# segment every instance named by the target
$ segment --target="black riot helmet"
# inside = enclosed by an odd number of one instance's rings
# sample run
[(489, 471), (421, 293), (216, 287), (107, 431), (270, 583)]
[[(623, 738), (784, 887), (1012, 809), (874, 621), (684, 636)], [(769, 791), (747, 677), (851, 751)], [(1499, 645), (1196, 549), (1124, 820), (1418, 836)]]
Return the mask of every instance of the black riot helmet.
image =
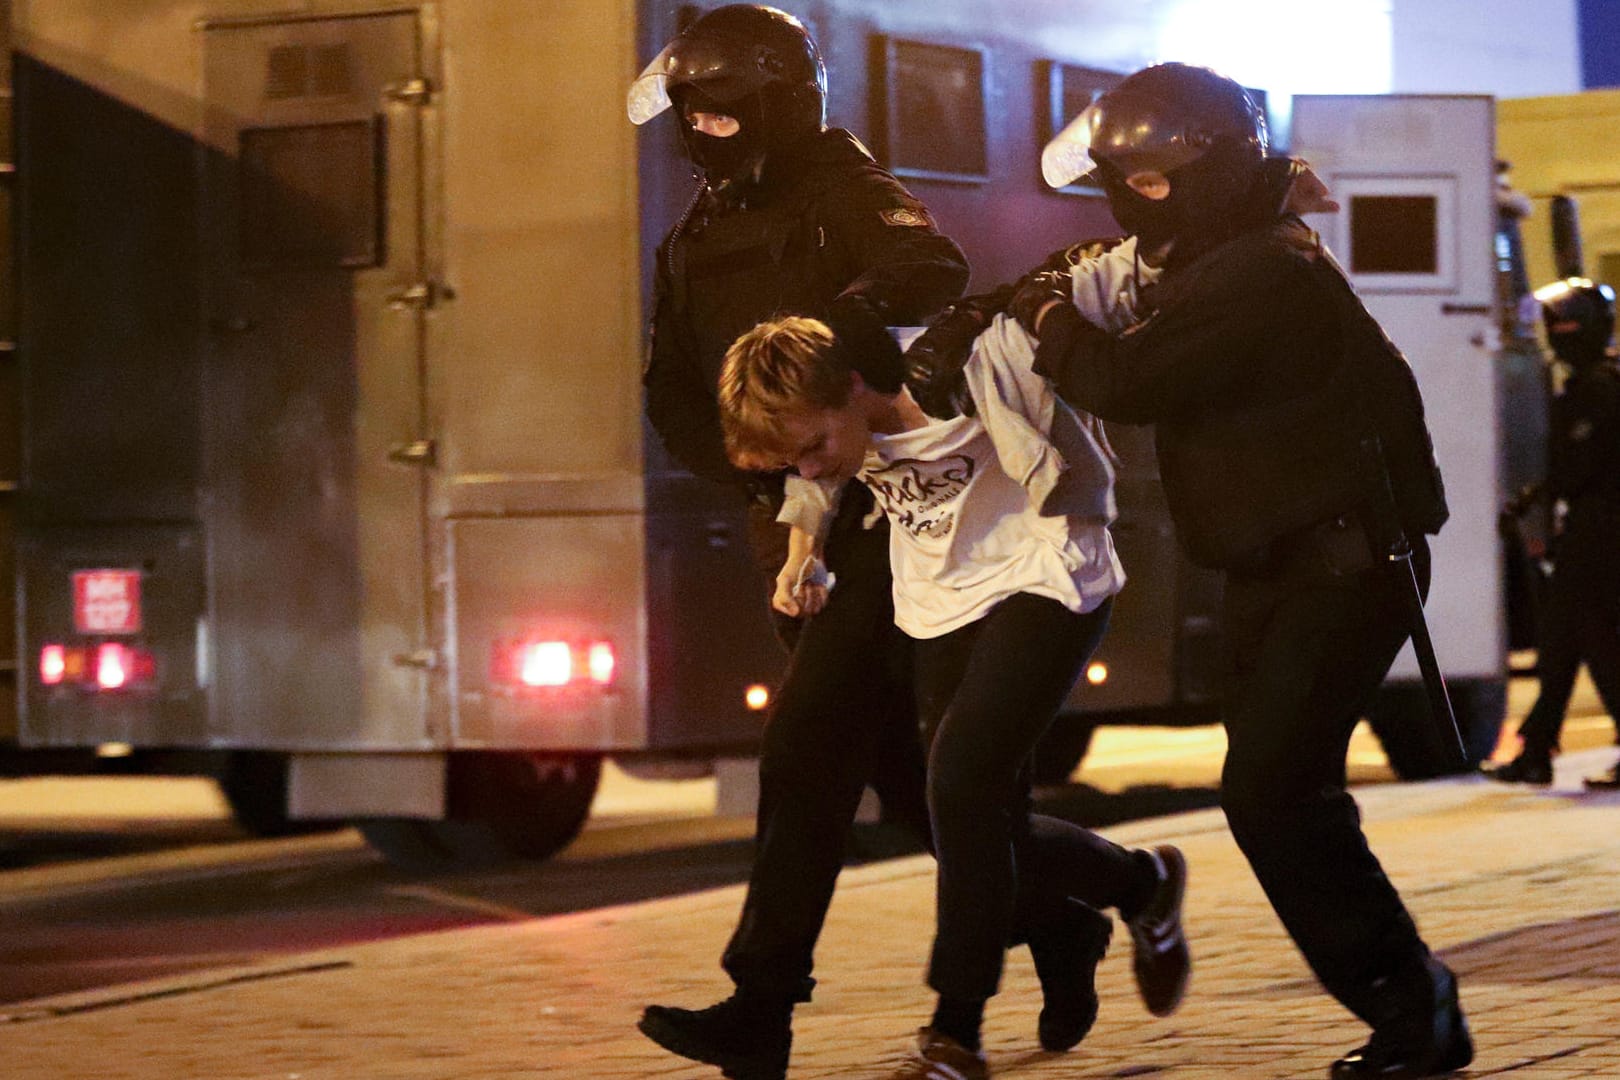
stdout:
[[(1264, 112), (1240, 84), (1208, 68), (1171, 62), (1141, 69), (1102, 95), (1048, 144), (1043, 153), (1043, 170), (1050, 185), (1061, 187), (1088, 173), (1105, 188), (1112, 212), (1123, 228), (1151, 244), (1170, 239), (1182, 240), (1222, 230), (1257, 185), (1269, 145)], [(1126, 177), (1149, 171), (1162, 174), (1170, 180), (1170, 196), (1156, 201), (1138, 193), (1126, 183)]]
[(1551, 347), (1559, 358), (1578, 367), (1602, 360), (1611, 355), (1615, 320), (1615, 293), (1611, 286), (1576, 277), (1554, 282), (1535, 291), (1534, 296), (1541, 304), (1544, 324)]
[[(816, 44), (798, 19), (776, 8), (752, 4), (730, 4), (708, 12), (668, 43), (630, 88), (627, 104), (630, 119), (639, 126), (674, 105), (684, 147), (692, 161), (705, 171), (712, 186), (744, 178), (755, 171), (770, 152), (820, 131), (825, 123), (826, 71)], [(735, 134), (723, 138), (695, 131), (684, 115), (690, 112), (716, 113), (734, 117), (741, 126)]]

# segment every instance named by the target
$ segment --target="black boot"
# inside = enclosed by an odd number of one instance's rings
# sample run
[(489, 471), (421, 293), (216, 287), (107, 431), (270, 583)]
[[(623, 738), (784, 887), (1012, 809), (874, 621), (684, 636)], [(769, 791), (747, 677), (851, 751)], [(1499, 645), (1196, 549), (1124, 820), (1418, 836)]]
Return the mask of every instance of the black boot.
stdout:
[(1496, 766), (1484, 766), (1481, 771), (1489, 778), (1503, 783), (1522, 783), (1537, 786), (1549, 786), (1553, 781), (1551, 752), (1535, 750), (1527, 747), (1516, 757), (1507, 763)]
[(1333, 1063), (1330, 1080), (1413, 1080), (1446, 1075), (1469, 1066), (1473, 1058), (1473, 1047), (1467, 1024), (1460, 1008), (1455, 977), (1444, 965), (1429, 957), (1401, 972), (1375, 982), (1369, 990), (1375, 1031), (1368, 1043)]
[(639, 1030), (657, 1044), (679, 1056), (718, 1067), (730, 1080), (785, 1080), (791, 1047), (791, 1002), (753, 998), (740, 992), (701, 1011), (660, 1005), (647, 1006), (638, 1024)]
[(1106, 952), (1112, 930), (1111, 919), (1079, 901), (1070, 900), (1063, 919), (1030, 934), (1029, 946), (1044, 998), (1038, 1022), (1039, 1042), (1044, 1050), (1063, 1053), (1079, 1044), (1094, 1025), (1100, 1007), (1095, 985), (1096, 969)]

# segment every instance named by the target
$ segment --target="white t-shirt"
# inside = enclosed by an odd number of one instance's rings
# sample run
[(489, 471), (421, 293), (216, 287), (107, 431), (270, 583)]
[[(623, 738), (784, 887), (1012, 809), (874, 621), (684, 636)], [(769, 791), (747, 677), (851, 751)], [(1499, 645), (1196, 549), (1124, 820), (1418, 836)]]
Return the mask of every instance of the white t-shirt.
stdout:
[[(1006, 473), (988, 432), (979, 418), (961, 416), (895, 435), (875, 436), (861, 475), (890, 521), (896, 624), (913, 638), (938, 637), (976, 621), (1002, 600), (1020, 591), (1050, 597), (1078, 613), (1092, 610), (1123, 587), (1126, 578), (1104, 523), (1037, 513), (1024, 486)], [(1116, 334), (1134, 322), (1137, 287), (1156, 282), (1163, 270), (1138, 264), (1134, 236), (1100, 255), (1081, 260), (1072, 269), (1074, 304), (1088, 320)], [(790, 474), (787, 503), (778, 519), (815, 534), (830, 519), (833, 491)], [(998, 334), (988, 332), (975, 348), (995, 350)], [(921, 330), (899, 334), (904, 347)]]
[(1117, 334), (1137, 321), (1135, 306), (1139, 287), (1156, 283), (1162, 276), (1164, 270), (1137, 262), (1137, 237), (1131, 236), (1100, 255), (1081, 260), (1071, 268), (1074, 303), (1079, 312), (1094, 325)]
[(1124, 574), (1105, 525), (1038, 513), (1024, 487), (1005, 472), (988, 433), (979, 418), (962, 416), (891, 435), (875, 436), (860, 475), (889, 519), (896, 624), (912, 638), (935, 638), (978, 620), (1000, 601), (1020, 591), (1050, 597), (1078, 613), (1093, 610), (1123, 586)]

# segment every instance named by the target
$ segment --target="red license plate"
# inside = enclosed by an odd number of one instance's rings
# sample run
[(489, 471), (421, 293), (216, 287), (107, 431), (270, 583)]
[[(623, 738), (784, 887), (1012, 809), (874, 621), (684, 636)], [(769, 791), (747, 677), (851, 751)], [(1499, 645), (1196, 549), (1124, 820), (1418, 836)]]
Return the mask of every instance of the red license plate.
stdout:
[(115, 569), (99, 569), (74, 572), (72, 576), (74, 599), (74, 617), (76, 631), (81, 634), (134, 634), (140, 632), (142, 623), (140, 590), (141, 576), (139, 571)]

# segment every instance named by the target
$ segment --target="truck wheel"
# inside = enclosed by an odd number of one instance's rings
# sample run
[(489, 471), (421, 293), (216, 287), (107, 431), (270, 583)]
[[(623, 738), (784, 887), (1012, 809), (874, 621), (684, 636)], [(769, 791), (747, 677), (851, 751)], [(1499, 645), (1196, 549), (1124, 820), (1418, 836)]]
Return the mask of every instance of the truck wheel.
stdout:
[(231, 808), (237, 824), (246, 831), (260, 837), (290, 836), (335, 829), (341, 826), (340, 821), (292, 819), (287, 816), (288, 759), (286, 754), (261, 751), (235, 751), (230, 753), (217, 782)]
[(367, 841), (392, 864), (413, 871), (438, 871), (510, 861), (545, 859), (570, 843), (583, 827), (600, 779), (601, 757), (593, 755), (492, 752), (453, 753), (449, 763), (446, 819), (374, 819), (356, 823)]
[(1076, 713), (1063, 713), (1058, 715), (1036, 746), (1031, 759), (1031, 779), (1036, 786), (1053, 786), (1067, 784), (1085, 756), (1097, 726), (1093, 717)]
[(1369, 713), (1368, 722), (1382, 744), (1393, 771), (1404, 781), (1468, 772), (1490, 756), (1497, 743), (1506, 710), (1507, 687), (1503, 679), (1455, 679), (1447, 682), (1467, 755), (1466, 765), (1458, 765), (1455, 760), (1437, 751), (1429, 735), (1430, 723), (1426, 692), (1421, 685), (1401, 683), (1384, 686)]

